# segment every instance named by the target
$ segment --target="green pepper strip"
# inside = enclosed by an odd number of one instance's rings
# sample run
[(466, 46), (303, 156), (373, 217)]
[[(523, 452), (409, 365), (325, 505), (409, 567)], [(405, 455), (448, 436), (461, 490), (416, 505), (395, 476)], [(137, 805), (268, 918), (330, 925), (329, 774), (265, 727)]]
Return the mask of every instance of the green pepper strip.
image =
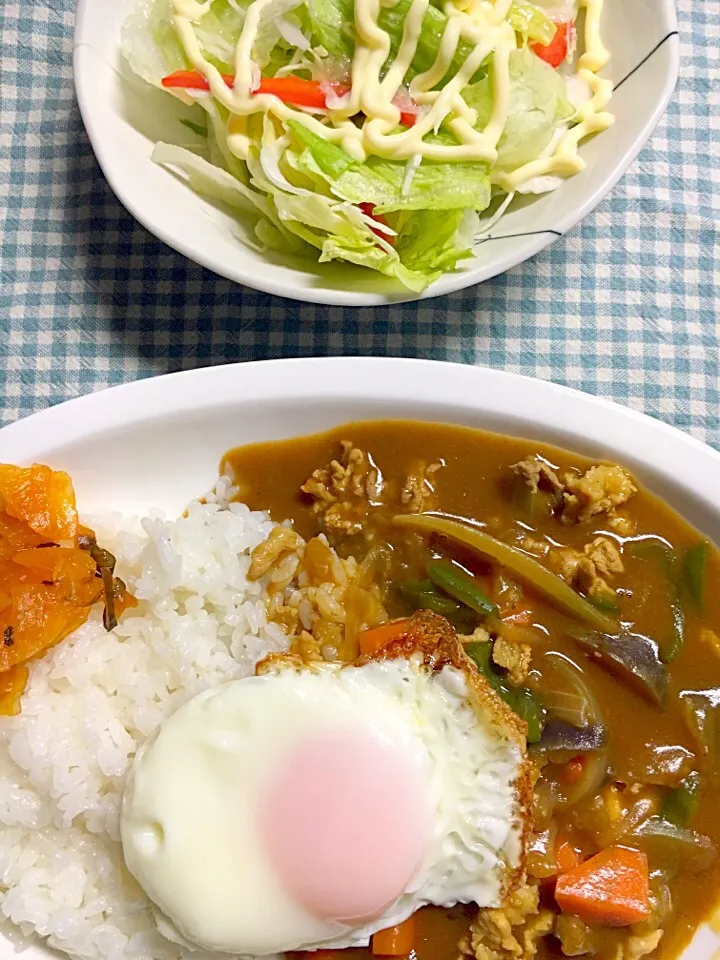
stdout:
[(540, 740), (544, 724), (546, 712), (535, 696), (527, 687), (511, 687), (504, 682), (494, 669), (491, 661), (492, 642), (471, 642), (464, 645), (465, 651), (476, 664), (479, 670), (494, 690), (517, 715), (524, 720), (527, 726), (527, 743), (535, 743)]
[(426, 569), (431, 582), (451, 597), (482, 616), (487, 616), (497, 611), (496, 606), (477, 585), (477, 580), (448, 560), (433, 560), (428, 562)]
[(588, 602), (598, 609), (610, 613), (619, 613), (620, 608), (618, 603), (605, 596), (588, 593), (587, 598)]
[(685, 586), (694, 604), (698, 610), (702, 610), (704, 603), (704, 593), (705, 571), (708, 552), (708, 542), (701, 541), (685, 553), (682, 563)]
[(679, 827), (685, 827), (692, 819), (698, 807), (701, 784), (700, 774), (694, 770), (682, 781), (678, 787), (671, 790), (664, 796), (658, 815), (663, 819)]
[(398, 591), (418, 609), (426, 609), (445, 617), (464, 626), (468, 626), (473, 622), (478, 623), (472, 612), (462, 604), (439, 592), (430, 580), (409, 580), (398, 582), (395, 586)]
[(426, 530), (430, 534), (434, 533), (448, 537), (494, 559), (514, 572), (561, 608), (579, 620), (601, 630), (612, 632), (617, 629), (617, 624), (613, 619), (594, 607), (567, 584), (532, 557), (518, 549), (500, 541), (465, 520), (434, 514), (396, 515), (393, 520), (396, 525)]
[(684, 631), (685, 619), (677, 573), (678, 558), (670, 547), (658, 540), (647, 539), (628, 543), (626, 548), (630, 555), (641, 559), (658, 563), (664, 572), (669, 584), (668, 600), (670, 609), (671, 627), (669, 634), (662, 640), (658, 641), (658, 649), (660, 660), (664, 663), (669, 663), (680, 653), (684, 644)]

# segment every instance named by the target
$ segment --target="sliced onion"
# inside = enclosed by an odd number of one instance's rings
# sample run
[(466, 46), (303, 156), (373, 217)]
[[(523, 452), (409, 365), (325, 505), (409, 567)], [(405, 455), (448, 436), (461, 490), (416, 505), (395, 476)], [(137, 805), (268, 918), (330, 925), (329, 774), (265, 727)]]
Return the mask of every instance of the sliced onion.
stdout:
[(606, 669), (636, 690), (642, 693), (656, 705), (663, 707), (666, 701), (669, 682), (668, 671), (659, 658), (657, 644), (649, 638), (641, 634), (625, 632), (616, 635), (593, 630), (585, 632), (572, 632), (571, 636), (591, 657), (595, 657)]
[(539, 674), (539, 680), (534, 681), (533, 686), (541, 697), (550, 716), (576, 727), (595, 726), (604, 727), (603, 718), (598, 701), (592, 693), (581, 670), (574, 662), (564, 655), (556, 652), (547, 652), (539, 660), (536, 668)]
[(589, 796), (597, 794), (610, 775), (610, 767), (607, 750), (602, 750), (595, 754), (588, 754), (583, 769), (583, 775), (579, 782), (563, 790), (567, 806), (572, 806)]

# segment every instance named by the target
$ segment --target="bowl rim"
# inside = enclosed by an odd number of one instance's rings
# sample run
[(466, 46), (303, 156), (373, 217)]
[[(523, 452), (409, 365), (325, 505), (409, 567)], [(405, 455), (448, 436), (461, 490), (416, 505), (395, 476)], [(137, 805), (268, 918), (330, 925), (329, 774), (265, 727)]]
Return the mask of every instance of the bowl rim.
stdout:
[(275, 359), (204, 367), (138, 380), (85, 395), (45, 409), (0, 429), (0, 446), (5, 460), (27, 463), (59, 448), (91, 441), (94, 436), (172, 417), (209, 412), (230, 405), (252, 407), (268, 403), (380, 401), (390, 410), (400, 405), (422, 402), (456, 414), (461, 422), (471, 416), (497, 417), (516, 424), (520, 436), (524, 425), (531, 423), (536, 436), (547, 432), (547, 442), (572, 449), (592, 438), (626, 465), (635, 465), (668, 479), (720, 520), (720, 453), (697, 439), (664, 422), (618, 403), (559, 384), (506, 371), (434, 360), (349, 356), (335, 357)]
[(95, 112), (89, 90), (93, 84), (94, 66), (90, 56), (93, 46), (89, 25), (89, 9), (100, 0), (78, 0), (73, 47), (73, 73), (76, 96), (84, 126), (101, 170), (115, 196), (133, 217), (154, 236), (189, 259), (225, 278), (259, 291), (293, 300), (337, 306), (376, 306), (423, 300), (457, 292), (492, 278), (529, 259), (553, 243), (584, 219), (611, 191), (647, 143), (666, 109), (677, 82), (679, 71), (679, 41), (675, 0), (660, 0), (667, 29), (666, 34), (634, 69), (633, 73), (661, 48), (666, 48), (669, 66), (653, 109), (645, 122), (594, 191), (590, 191), (578, 206), (555, 218), (542, 230), (520, 236), (517, 242), (490, 264), (478, 264), (477, 268), (446, 274), (419, 294), (408, 291), (388, 294), (346, 290), (328, 290), (319, 285), (298, 290), (289, 278), (275, 277), (275, 269), (268, 264), (269, 274), (253, 275), (251, 265), (244, 269), (241, 256), (235, 269), (219, 268), (211, 253), (191, 236), (179, 237), (164, 228), (162, 223), (148, 214), (116, 177), (110, 158), (111, 150), (103, 135), (103, 126)]

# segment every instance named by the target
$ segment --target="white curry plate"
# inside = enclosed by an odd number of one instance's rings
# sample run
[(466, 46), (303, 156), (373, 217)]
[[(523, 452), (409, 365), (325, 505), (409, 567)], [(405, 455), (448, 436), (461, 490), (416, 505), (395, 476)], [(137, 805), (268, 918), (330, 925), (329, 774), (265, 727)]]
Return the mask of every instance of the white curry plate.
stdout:
[[(180, 513), (190, 500), (213, 486), (222, 454), (235, 445), (318, 432), (356, 419), (407, 418), (466, 425), (558, 444), (591, 457), (613, 459), (627, 466), (643, 484), (665, 500), (705, 535), (720, 543), (720, 453), (659, 421), (601, 399), (544, 381), (482, 368), (418, 360), (354, 358), (331, 358), (269, 361), (206, 368), (136, 382), (60, 404), (0, 430), (0, 462), (44, 462), (71, 472), (83, 511), (115, 509), (135, 513), (160, 505), (170, 516)], [(683, 960), (710, 960), (720, 945), (720, 938), (704, 925), (684, 955)], [(26, 960), (46, 960), (59, 955), (34, 945), (22, 954)], [(17, 952), (17, 942), (0, 937), (0, 960), (10, 960)]]

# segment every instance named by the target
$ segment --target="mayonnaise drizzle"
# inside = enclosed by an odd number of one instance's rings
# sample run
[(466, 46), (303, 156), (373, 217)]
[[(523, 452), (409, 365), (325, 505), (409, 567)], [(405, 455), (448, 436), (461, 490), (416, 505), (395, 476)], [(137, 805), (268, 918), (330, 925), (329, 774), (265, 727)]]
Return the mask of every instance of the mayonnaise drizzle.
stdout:
[[(444, 5), (447, 20), (434, 64), (409, 82), (410, 95), (425, 111), (411, 128), (397, 132), (401, 110), (393, 101), (415, 57), (429, 0), (413, 0), (404, 22), (402, 39), (394, 60), (384, 69), (391, 49), (391, 37), (379, 24), (382, 6), (392, 7), (400, 0), (354, 0), (355, 51), (351, 68), (351, 90), (347, 96), (331, 100), (324, 121), (269, 95), (254, 94), (252, 52), (265, 6), (272, 0), (253, 0), (247, 9), (244, 25), (235, 50), (235, 83), (231, 91), (216, 68), (205, 58), (193, 26), (210, 8), (213, 0), (172, 0), (174, 23), (189, 61), (208, 79), (212, 94), (230, 113), (226, 140), (231, 153), (246, 160), (251, 142), (247, 127), (253, 114), (271, 115), (283, 121), (293, 118), (329, 141), (336, 142), (360, 162), (370, 155), (409, 161), (414, 167), (422, 160), (496, 162), (498, 144), (507, 120), (510, 94), (509, 57), (517, 47), (517, 38), (506, 18), (513, 0), (448, 0)], [(585, 9), (584, 48), (576, 75), (587, 84), (592, 96), (577, 109), (577, 124), (566, 131), (551, 153), (511, 171), (495, 172), (493, 181), (509, 193), (534, 176), (570, 176), (584, 169), (586, 163), (578, 153), (579, 141), (610, 126), (614, 118), (604, 110), (612, 95), (612, 84), (597, 75), (610, 58), (599, 33), (603, 0), (579, 0)], [(475, 129), (476, 114), (463, 99), (462, 92), (487, 58), (492, 58), (493, 111), (484, 130)], [(473, 48), (452, 78), (439, 90), (432, 90), (448, 73), (461, 41)], [(457, 140), (456, 144), (427, 142), (424, 138), (446, 124)], [(359, 127), (350, 118), (362, 111), (367, 119)]]

